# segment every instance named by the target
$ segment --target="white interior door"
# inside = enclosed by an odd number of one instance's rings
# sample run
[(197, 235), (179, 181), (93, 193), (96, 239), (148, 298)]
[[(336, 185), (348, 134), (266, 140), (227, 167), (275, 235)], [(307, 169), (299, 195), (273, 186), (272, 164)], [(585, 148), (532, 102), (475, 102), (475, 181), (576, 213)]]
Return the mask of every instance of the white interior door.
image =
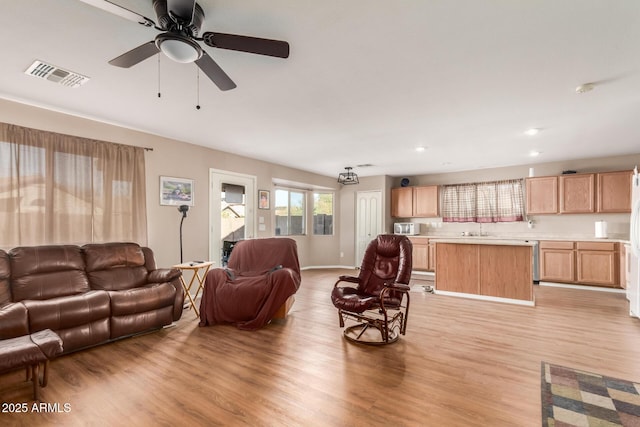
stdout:
[(382, 191), (362, 191), (356, 193), (356, 266), (360, 266), (367, 246), (369, 242), (382, 232), (383, 219), (382, 204)]
[(238, 241), (255, 237), (255, 210), (256, 188), (256, 177), (232, 172), (210, 169), (210, 248), (209, 259), (214, 262), (217, 267), (222, 266), (222, 250), (224, 241)]

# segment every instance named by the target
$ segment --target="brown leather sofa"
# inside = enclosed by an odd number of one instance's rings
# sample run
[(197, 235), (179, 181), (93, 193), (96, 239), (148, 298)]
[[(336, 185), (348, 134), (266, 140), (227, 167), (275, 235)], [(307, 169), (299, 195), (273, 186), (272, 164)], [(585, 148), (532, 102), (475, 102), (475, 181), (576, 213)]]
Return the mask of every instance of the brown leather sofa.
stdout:
[(151, 249), (132, 243), (105, 243), (80, 246), (66, 245), (18, 247), (6, 252), (0, 250), (0, 340), (18, 337), (49, 329), (62, 338), (64, 354), (165, 326), (179, 319), (182, 314), (184, 295), (180, 280), (181, 271), (177, 269), (157, 269)]

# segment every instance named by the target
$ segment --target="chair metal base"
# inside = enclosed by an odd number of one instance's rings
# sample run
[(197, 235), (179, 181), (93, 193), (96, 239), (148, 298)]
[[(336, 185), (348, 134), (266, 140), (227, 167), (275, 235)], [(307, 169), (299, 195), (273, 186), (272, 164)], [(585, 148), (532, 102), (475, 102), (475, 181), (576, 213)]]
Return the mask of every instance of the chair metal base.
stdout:
[(343, 334), (346, 339), (351, 342), (369, 345), (384, 345), (393, 343), (398, 340), (400, 335), (399, 331), (395, 328), (390, 329), (388, 333), (389, 334), (388, 341), (384, 340), (382, 332), (374, 325), (370, 323), (359, 323), (345, 328)]

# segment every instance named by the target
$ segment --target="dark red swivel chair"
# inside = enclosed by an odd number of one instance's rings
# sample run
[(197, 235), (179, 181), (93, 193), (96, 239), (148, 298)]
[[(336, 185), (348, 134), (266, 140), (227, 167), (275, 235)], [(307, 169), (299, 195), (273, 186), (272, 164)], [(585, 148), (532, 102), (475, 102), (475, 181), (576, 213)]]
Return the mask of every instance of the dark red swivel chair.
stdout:
[(348, 276), (340, 276), (332, 291), (331, 298), (334, 305), (338, 310), (340, 326), (345, 327), (345, 319), (357, 322), (344, 330), (344, 335), (348, 340), (367, 344), (388, 344), (397, 341), (400, 335), (405, 335), (409, 306), (409, 285), (412, 269), (412, 243), (406, 236), (385, 234), (379, 236), (369, 243), (364, 255), (358, 277)]

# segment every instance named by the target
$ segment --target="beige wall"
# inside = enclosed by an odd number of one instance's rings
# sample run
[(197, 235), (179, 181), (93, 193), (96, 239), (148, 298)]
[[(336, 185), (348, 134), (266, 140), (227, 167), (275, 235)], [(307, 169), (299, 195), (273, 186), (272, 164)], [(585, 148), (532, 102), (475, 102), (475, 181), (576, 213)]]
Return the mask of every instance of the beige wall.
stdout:
[[(640, 165), (640, 154), (634, 155), (589, 159), (584, 159), (509, 167), (467, 171), (454, 173), (423, 175), (409, 177), (411, 185), (452, 184), (528, 177), (530, 167), (534, 168), (534, 176), (560, 175), (564, 170), (574, 170), (580, 173), (586, 173), (621, 170), (631, 170), (636, 165)], [(608, 233), (610, 238), (628, 239), (630, 214), (582, 214), (578, 215), (540, 215), (531, 217), (534, 223), (533, 229), (529, 229), (526, 223), (482, 224), (482, 232), (505, 237), (526, 235), (534, 238), (551, 237), (556, 236), (560, 237), (593, 238), (595, 233), (595, 220), (605, 220), (608, 224)], [(434, 228), (430, 226), (441, 221), (437, 219), (416, 219), (410, 220), (420, 225), (421, 234), (440, 235), (458, 235), (461, 231), (480, 232), (480, 225), (473, 223), (455, 224), (447, 223), (441, 224), (441, 228)], [(393, 178), (393, 187), (399, 186), (401, 178)]]
[[(211, 168), (256, 176), (258, 189), (274, 191), (273, 180), (296, 182), (310, 187), (317, 186), (336, 190), (336, 217), (333, 236), (296, 236), (301, 266), (355, 266), (355, 200), (357, 191), (381, 190), (383, 197), (384, 220), (383, 231), (391, 232), (394, 219), (390, 217), (390, 188), (399, 186), (400, 177), (394, 178), (386, 176), (360, 177), (360, 185), (340, 186), (333, 177), (327, 177), (299, 170), (235, 155), (104, 123), (51, 111), (5, 100), (0, 100), (0, 121), (40, 129), (114, 142), (152, 148), (146, 155), (147, 197), (149, 246), (154, 250), (159, 266), (167, 266), (179, 262), (179, 228), (180, 216), (175, 206), (159, 206), (159, 176), (168, 176), (195, 179), (195, 206), (190, 209), (183, 226), (184, 260), (209, 259), (209, 172)], [(570, 169), (585, 172), (631, 169), (640, 162), (639, 155), (591, 159), (441, 174), (428, 174), (410, 177), (411, 185), (446, 184), (526, 177), (530, 167), (534, 167), (536, 176), (560, 174), (563, 170)], [(483, 225), (483, 230), (494, 235), (560, 235), (581, 237), (594, 235), (594, 220), (608, 220), (610, 237), (628, 238), (629, 215), (610, 214), (602, 215), (534, 216), (535, 227), (530, 230), (525, 223), (491, 224)], [(427, 225), (440, 219), (414, 219), (427, 234), (457, 234), (461, 231), (479, 231), (479, 224), (445, 224), (439, 229), (432, 229)], [(273, 211), (269, 210), (265, 220), (266, 230), (258, 233), (258, 237), (273, 236)], [(267, 211), (258, 211), (262, 216)]]
[[(159, 176), (166, 176), (194, 179), (194, 205), (189, 211), (183, 225), (183, 251), (185, 260), (200, 260), (209, 259), (209, 173), (211, 168), (256, 176), (258, 189), (270, 190), (273, 198), (273, 179), (285, 180), (315, 186), (336, 189), (336, 213), (340, 208), (339, 186), (334, 178), (323, 176), (266, 162), (251, 159), (137, 131), (5, 100), (0, 100), (0, 121), (33, 128), (119, 143), (153, 148), (146, 152), (147, 201), (149, 246), (153, 249), (159, 266), (168, 266), (180, 262), (179, 233), (180, 215), (175, 206), (160, 206), (159, 201)], [(338, 249), (340, 238), (340, 222), (338, 217), (333, 236), (296, 236), (302, 266), (325, 265), (336, 265), (340, 263)], [(258, 237), (269, 237), (273, 235), (273, 210), (266, 211), (260, 210), (259, 214), (269, 213), (265, 219), (266, 230), (258, 233)]]

